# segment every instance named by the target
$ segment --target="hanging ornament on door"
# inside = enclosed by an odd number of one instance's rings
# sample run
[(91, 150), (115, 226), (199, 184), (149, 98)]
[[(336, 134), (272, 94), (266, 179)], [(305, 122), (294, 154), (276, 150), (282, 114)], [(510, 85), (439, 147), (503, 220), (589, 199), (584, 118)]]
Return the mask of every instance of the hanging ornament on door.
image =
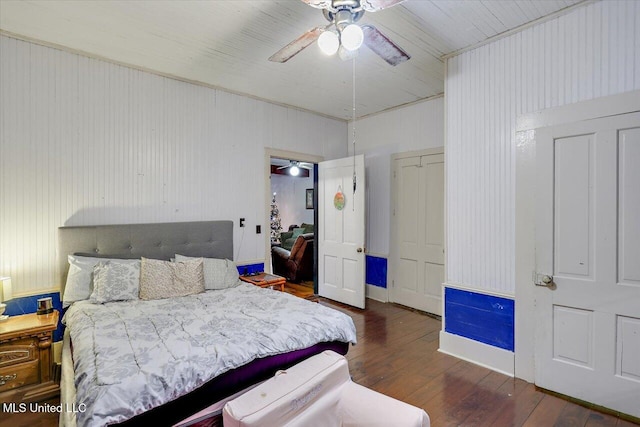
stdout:
[(345, 203), (345, 197), (341, 186), (338, 186), (338, 189), (334, 197), (334, 205), (336, 209), (340, 211), (344, 209)]

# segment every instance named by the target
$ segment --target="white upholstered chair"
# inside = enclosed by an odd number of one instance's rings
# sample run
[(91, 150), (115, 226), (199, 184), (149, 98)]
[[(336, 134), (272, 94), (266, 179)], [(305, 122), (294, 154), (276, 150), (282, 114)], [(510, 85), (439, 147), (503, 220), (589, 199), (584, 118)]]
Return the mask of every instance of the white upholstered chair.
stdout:
[(223, 410), (224, 427), (315, 427), (350, 426), (374, 427), (378, 426), (411, 427), (429, 427), (430, 421), (426, 411), (356, 384), (350, 378), (347, 361), (343, 356), (331, 351), (326, 351), (302, 362), (285, 371), (280, 371), (272, 378), (226, 404)]

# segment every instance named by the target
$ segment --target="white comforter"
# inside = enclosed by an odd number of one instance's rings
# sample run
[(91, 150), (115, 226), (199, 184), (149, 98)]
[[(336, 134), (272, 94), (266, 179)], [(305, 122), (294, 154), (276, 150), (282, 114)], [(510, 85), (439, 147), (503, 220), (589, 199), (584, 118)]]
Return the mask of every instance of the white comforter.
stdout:
[(320, 342), (337, 341), (356, 343), (355, 327), (350, 317), (333, 309), (279, 292), (260, 288), (244, 283), (234, 288), (207, 292), (185, 297), (163, 300), (108, 303), (103, 305), (80, 302), (69, 308), (63, 321), (70, 330), (74, 362), (77, 403), (86, 405), (86, 411), (77, 413), (77, 426), (95, 426), (121, 422), (191, 391), (214, 377), (258, 358), (305, 348)]

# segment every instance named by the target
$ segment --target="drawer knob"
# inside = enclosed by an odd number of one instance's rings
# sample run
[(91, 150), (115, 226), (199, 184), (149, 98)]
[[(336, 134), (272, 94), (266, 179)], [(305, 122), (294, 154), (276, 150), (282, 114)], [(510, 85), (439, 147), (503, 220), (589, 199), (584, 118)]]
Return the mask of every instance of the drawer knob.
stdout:
[(0, 386), (4, 385), (8, 382), (16, 379), (17, 378), (17, 374), (12, 374), (10, 375), (0, 376)]

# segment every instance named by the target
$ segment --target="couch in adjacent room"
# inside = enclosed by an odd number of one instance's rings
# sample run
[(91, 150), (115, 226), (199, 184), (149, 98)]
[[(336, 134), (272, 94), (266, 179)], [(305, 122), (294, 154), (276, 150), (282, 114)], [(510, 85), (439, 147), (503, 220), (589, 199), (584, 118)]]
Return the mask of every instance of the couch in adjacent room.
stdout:
[(289, 282), (299, 282), (305, 280), (313, 280), (314, 250), (314, 234), (312, 233), (298, 235), (291, 250), (276, 246), (272, 247), (272, 261), (274, 274), (285, 277)]
[(289, 227), (289, 231), (280, 233), (280, 237), (281, 247), (287, 250), (291, 251), (294, 244), (298, 236), (303, 234), (314, 233), (314, 224), (302, 223), (299, 227), (294, 224)]

